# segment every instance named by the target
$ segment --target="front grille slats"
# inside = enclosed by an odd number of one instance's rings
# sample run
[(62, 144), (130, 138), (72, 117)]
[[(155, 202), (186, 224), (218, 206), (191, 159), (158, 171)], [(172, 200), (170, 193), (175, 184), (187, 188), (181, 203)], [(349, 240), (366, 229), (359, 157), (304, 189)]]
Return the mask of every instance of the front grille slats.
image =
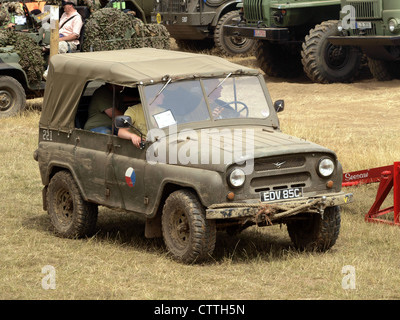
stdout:
[(254, 160), (254, 174), (250, 182), (250, 187), (256, 192), (285, 188), (304, 187), (308, 185), (311, 178), (311, 174), (305, 170), (306, 156), (299, 154), (295, 155), (289, 155), (276, 157), (260, 158)]
[(380, 19), (382, 15), (381, 1), (377, 0), (369, 1), (357, 1), (351, 0), (353, 1), (347, 1), (347, 5), (352, 5), (355, 9), (355, 16), (356, 20), (359, 19)]
[(250, 0), (248, 1), (244, 1), (244, 8), (245, 16), (248, 21), (261, 21), (263, 20), (262, 11), (262, 0)]
[(159, 11), (162, 12), (178, 13), (182, 12), (182, 13), (187, 11), (187, 1), (177, 0), (161, 0), (160, 3)]
[(288, 188), (301, 186), (305, 186), (305, 182), (310, 179), (310, 175), (306, 172), (302, 172), (300, 173), (283, 175), (275, 176), (269, 176), (257, 177), (252, 179), (250, 185), (257, 191), (265, 190), (265, 188), (279, 189), (280, 188)]
[(254, 166), (255, 171), (274, 170), (284, 168), (294, 168), (303, 166), (305, 162), (305, 158), (302, 156), (294, 156), (292, 157), (285, 157), (265, 158), (255, 159)]

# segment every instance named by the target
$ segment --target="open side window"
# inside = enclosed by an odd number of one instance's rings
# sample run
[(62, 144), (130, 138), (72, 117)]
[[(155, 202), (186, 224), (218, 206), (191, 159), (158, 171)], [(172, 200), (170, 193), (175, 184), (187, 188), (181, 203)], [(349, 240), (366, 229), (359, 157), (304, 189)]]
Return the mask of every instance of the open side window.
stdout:
[(88, 119), (88, 116), (89, 112), (88, 112), (91, 99), (96, 89), (105, 84), (105, 82), (103, 81), (91, 81), (86, 84), (86, 85), (82, 95), (80, 99), (77, 112), (75, 118), (75, 127), (79, 129), (84, 129), (85, 124)]
[(100, 133), (109, 133), (113, 132), (113, 121), (112, 116), (123, 115), (127, 108), (140, 102), (138, 90), (136, 87), (129, 88), (116, 85), (102, 81), (94, 80), (87, 83), (80, 99), (75, 119), (75, 128), (88, 130)]

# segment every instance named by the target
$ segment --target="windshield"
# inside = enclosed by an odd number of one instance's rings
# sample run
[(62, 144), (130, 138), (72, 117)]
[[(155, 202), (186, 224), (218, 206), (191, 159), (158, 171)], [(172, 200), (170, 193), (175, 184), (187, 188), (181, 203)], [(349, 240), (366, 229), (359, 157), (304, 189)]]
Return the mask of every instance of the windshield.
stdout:
[(254, 76), (250, 76), (236, 77), (229, 75), (223, 78), (200, 79), (166, 83), (147, 86), (144, 89), (147, 105), (151, 120), (151, 126), (155, 128), (163, 128), (171, 125), (195, 122), (237, 118), (256, 118), (261, 119), (269, 116), (269, 108), (262, 87), (258, 78)]

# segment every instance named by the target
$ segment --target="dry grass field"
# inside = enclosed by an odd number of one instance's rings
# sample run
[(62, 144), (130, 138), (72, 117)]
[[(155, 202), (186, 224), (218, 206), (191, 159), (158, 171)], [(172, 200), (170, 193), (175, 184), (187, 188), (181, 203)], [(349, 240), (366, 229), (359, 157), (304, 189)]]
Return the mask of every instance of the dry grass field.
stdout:
[[(42, 210), (41, 183), (37, 162), (32, 159), (37, 144), (40, 99), (30, 102), (31, 108), (18, 117), (0, 120), (1, 141), (0, 146), (0, 243), (0, 299), (119, 299), (157, 300), (162, 299), (260, 300), (291, 299), (362, 299), (400, 299), (400, 227), (365, 223), (364, 216), (374, 201), (377, 184), (347, 189), (355, 195), (355, 202), (343, 207), (341, 231), (336, 245), (326, 253), (306, 253), (295, 250), (292, 246), (285, 225), (262, 228), (253, 227), (234, 237), (219, 232), (213, 261), (200, 265), (182, 265), (169, 258), (161, 241), (144, 238), (144, 221), (134, 216), (101, 208), (95, 237), (89, 239), (69, 240), (55, 236), (46, 212)], [(345, 171), (350, 171), (388, 165), (400, 160), (400, 81), (377, 82), (365, 74), (353, 84), (314, 84), (302, 77), (290, 81), (265, 78), (273, 100), (285, 99), (285, 111), (279, 115), (283, 131), (326, 146), (336, 151)], [(55, 273), (55, 288), (46, 290), (46, 270), (46, 266), (52, 266)], [(254, 58), (233, 58), (235, 62), (254, 66)], [(349, 274), (355, 282), (353, 287), (346, 286)]]

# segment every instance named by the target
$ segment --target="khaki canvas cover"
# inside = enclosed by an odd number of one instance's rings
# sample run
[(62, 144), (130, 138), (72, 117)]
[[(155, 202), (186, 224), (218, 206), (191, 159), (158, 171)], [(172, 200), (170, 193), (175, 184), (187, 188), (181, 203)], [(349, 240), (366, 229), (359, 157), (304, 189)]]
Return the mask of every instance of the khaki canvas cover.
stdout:
[(104, 81), (119, 85), (132, 87), (142, 83), (145, 84), (161, 82), (163, 77), (167, 75), (174, 80), (198, 77), (224, 76), (230, 73), (237, 74), (258, 74), (260, 71), (235, 64), (219, 57), (208, 55), (150, 48), (126, 49), (125, 50), (89, 52), (61, 54), (56, 55), (51, 58), (44, 96), (41, 116), (39, 126), (43, 128), (68, 132), (74, 128), (74, 120), (79, 101), (87, 82), (93, 80)]

